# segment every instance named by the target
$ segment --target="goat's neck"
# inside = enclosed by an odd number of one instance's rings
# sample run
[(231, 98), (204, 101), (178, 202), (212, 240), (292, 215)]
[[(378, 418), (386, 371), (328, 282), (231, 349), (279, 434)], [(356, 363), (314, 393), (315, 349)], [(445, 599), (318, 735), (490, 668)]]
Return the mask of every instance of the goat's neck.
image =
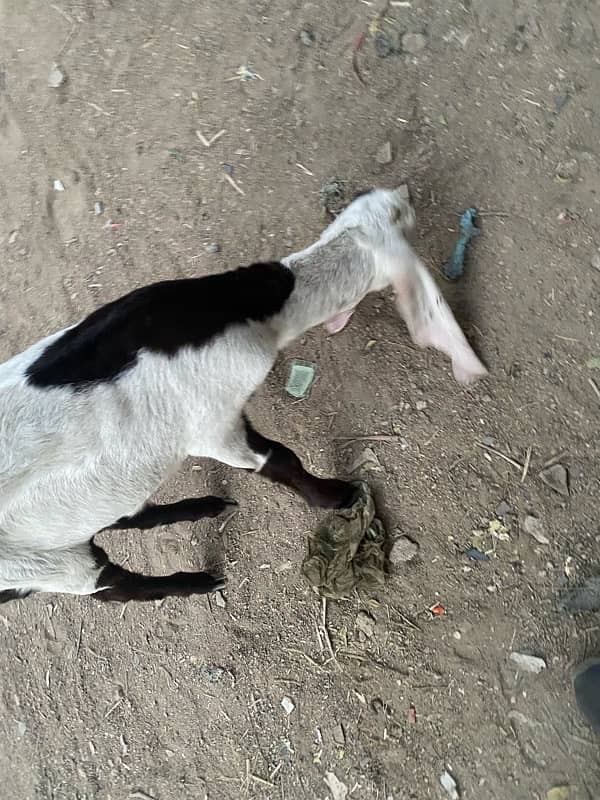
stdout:
[(335, 240), (322, 245), (318, 243), (306, 250), (286, 258), (283, 262), (293, 271), (295, 278), (295, 287), (283, 309), (274, 321), (279, 333), (279, 346), (283, 347), (311, 328), (330, 319), (340, 312), (351, 309), (359, 303), (366, 294), (384, 286), (377, 274), (375, 260), (369, 251), (357, 245), (346, 236), (341, 236)]

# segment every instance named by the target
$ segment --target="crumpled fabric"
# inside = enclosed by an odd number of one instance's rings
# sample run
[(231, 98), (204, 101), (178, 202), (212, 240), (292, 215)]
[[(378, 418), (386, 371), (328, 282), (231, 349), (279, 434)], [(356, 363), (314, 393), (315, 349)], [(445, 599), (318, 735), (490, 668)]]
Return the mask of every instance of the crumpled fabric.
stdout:
[(345, 597), (356, 587), (371, 590), (382, 586), (385, 579), (385, 553), (386, 533), (381, 521), (375, 517), (375, 505), (368, 485), (362, 481), (356, 483), (359, 497), (351, 507), (339, 510), (326, 520), (308, 537), (308, 553), (302, 564), (302, 573), (322, 596), (334, 599)]

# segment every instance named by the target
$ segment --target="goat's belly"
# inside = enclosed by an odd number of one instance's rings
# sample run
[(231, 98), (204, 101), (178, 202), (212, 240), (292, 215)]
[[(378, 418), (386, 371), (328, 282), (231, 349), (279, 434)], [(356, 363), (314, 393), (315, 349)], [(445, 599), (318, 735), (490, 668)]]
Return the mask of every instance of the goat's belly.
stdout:
[(102, 463), (95, 462), (87, 468), (55, 470), (40, 477), (12, 499), (8, 507), (0, 508), (0, 536), (7, 543), (46, 549), (63, 548), (87, 540), (101, 529), (109, 526), (124, 516), (128, 516), (138, 511), (166, 477), (177, 468), (181, 459), (176, 457), (146, 461), (142, 467), (132, 454), (130, 463), (122, 453), (118, 461), (107, 459)]

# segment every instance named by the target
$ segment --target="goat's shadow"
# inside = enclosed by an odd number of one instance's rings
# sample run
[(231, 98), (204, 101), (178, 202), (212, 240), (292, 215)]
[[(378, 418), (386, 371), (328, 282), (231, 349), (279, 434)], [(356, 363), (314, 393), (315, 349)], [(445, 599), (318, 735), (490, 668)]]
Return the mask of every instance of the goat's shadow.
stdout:
[[(226, 511), (219, 517), (206, 519), (198, 522), (190, 523), (193, 536), (197, 541), (194, 547), (203, 570), (216, 574), (224, 573), (227, 559), (228, 544), (227, 525), (232, 515), (238, 514), (239, 508), (235, 505), (231, 510)], [(226, 499), (237, 499), (230, 496), (230, 488), (232, 473), (230, 468), (219, 462), (204, 459), (196, 464), (202, 468), (194, 473), (202, 477), (198, 481), (194, 492), (195, 496), (212, 495)]]

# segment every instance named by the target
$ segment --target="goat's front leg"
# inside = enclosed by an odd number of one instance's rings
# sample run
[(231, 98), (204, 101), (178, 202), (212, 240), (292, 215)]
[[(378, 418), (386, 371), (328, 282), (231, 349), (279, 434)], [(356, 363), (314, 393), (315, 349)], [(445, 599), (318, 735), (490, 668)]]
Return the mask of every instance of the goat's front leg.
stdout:
[(296, 454), (291, 450), (280, 443), (267, 439), (255, 430), (245, 415), (238, 420), (229, 435), (223, 449), (211, 456), (232, 466), (254, 470), (270, 480), (287, 486), (303, 497), (310, 506), (332, 508), (342, 508), (351, 505), (357, 491), (352, 484), (340, 480), (319, 478), (307, 472)]
[(147, 504), (136, 514), (118, 519), (109, 529), (148, 529), (162, 525), (185, 521), (196, 521), (202, 518), (215, 518), (225, 511), (237, 505), (234, 501), (211, 496), (199, 498), (191, 498), (172, 503), (159, 505)]

